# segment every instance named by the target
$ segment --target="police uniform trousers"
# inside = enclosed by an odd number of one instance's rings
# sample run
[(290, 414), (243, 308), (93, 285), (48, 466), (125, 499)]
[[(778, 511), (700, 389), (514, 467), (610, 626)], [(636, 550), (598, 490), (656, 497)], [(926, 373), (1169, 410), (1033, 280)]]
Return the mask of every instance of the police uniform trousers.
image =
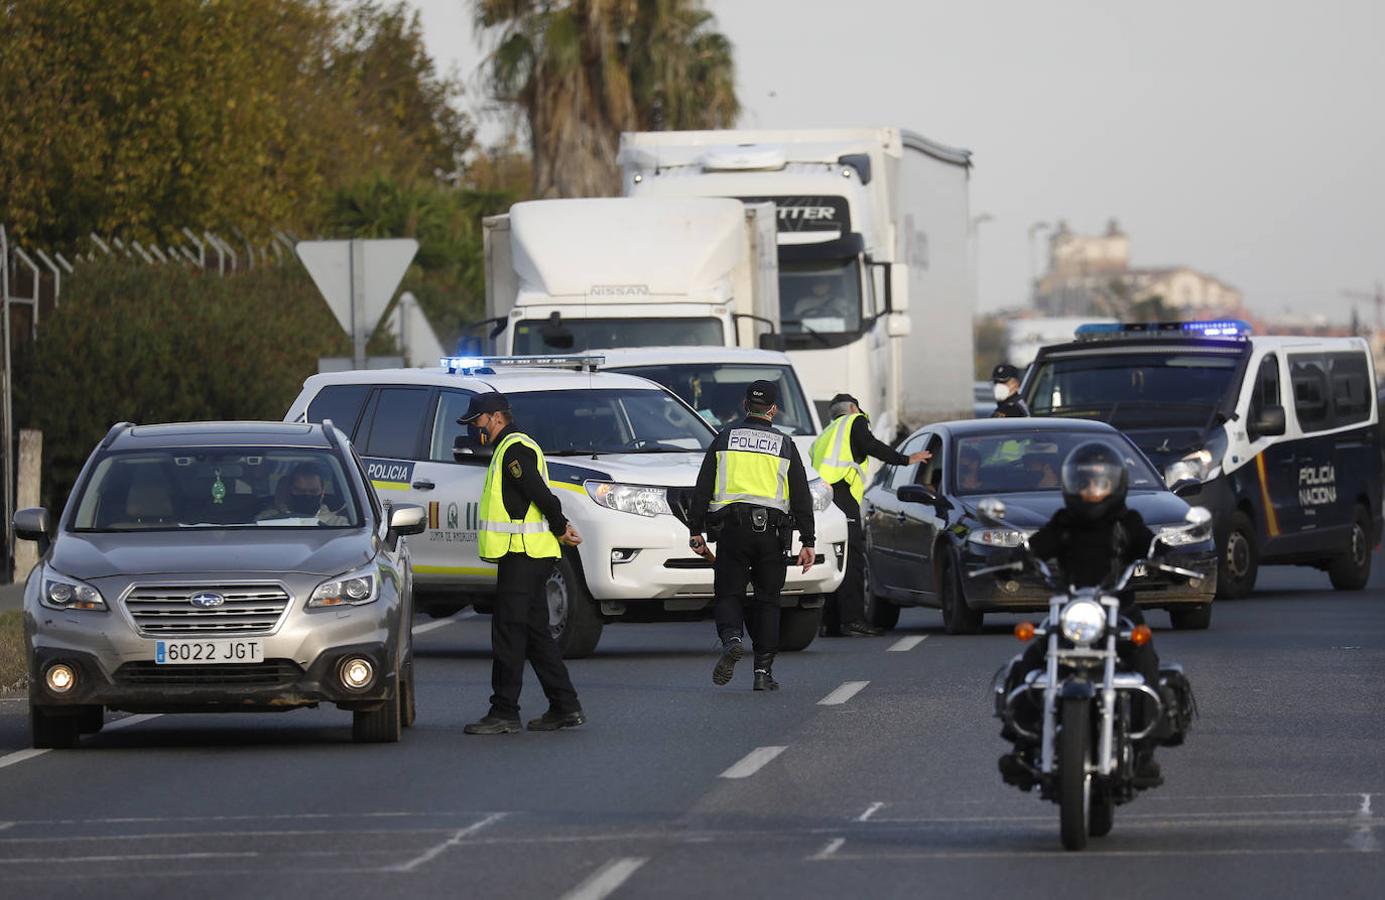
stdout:
[(562, 714), (578, 711), (580, 706), (559, 647), (550, 630), (546, 586), (557, 561), (552, 558), (534, 558), (518, 553), (508, 553), (498, 562), (497, 589), (492, 618), (492, 688), (490, 715), (511, 720), (519, 719), (519, 701), (526, 659), (533, 668), (551, 708)]
[[(777, 651), (780, 625), (780, 597), (786, 578), (785, 550), (778, 531), (772, 523), (764, 531), (756, 532), (751, 525), (728, 513), (727, 519), (717, 543), (714, 567), (715, 618), (718, 634), (723, 643), (729, 638), (742, 636), (747, 622), (755, 654), (772, 654)], [(753, 595), (747, 599), (746, 589), (748, 585), (753, 587)]]
[(828, 594), (824, 614), (824, 624), (829, 630), (834, 631), (845, 625), (863, 622), (865, 617), (865, 541), (859, 505), (853, 496), (846, 481), (842, 480), (833, 485), (834, 503), (848, 519), (848, 546), (843, 580), (837, 591)]

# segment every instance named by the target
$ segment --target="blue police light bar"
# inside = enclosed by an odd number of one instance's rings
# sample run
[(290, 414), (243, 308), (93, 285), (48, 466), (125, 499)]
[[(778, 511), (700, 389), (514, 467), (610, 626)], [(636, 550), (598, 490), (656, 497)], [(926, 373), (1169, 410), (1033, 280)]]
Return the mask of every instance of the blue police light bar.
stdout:
[(444, 357), (440, 359), (440, 366), (452, 374), (494, 374), (496, 369), (553, 368), (595, 371), (605, 363), (605, 357), (597, 355), (557, 355), (553, 356), (466, 356)]
[(1232, 339), (1244, 339), (1252, 334), (1252, 327), (1243, 320), (1213, 320), (1207, 321), (1155, 322), (1151, 323), (1090, 323), (1079, 326), (1075, 331), (1075, 338), (1079, 341), (1108, 340), (1124, 338), (1155, 337), (1178, 337)]

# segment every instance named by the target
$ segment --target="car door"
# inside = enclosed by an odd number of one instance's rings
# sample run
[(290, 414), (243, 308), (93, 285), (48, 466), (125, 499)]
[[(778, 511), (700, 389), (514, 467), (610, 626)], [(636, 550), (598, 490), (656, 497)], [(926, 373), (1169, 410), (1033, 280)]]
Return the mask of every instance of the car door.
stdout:
[(1263, 528), (1268, 538), (1266, 550), (1276, 552), (1276, 542), (1292, 541), (1302, 525), (1298, 495), (1298, 480), (1297, 453), (1300, 435), (1294, 415), (1286, 401), (1280, 386), (1285, 383), (1283, 362), (1277, 354), (1268, 354), (1260, 361), (1249, 410), (1249, 422), (1257, 421), (1266, 407), (1279, 406), (1285, 408), (1286, 429), (1283, 435), (1257, 438), (1251, 448), (1259, 451), (1254, 460), (1257, 479), (1264, 488), (1261, 497)]
[[(888, 477), (874, 497), (869, 511), (863, 511), (870, 523), (872, 576), (878, 584), (892, 591), (904, 591), (913, 578), (906, 565), (901, 532), (906, 520), (906, 514), (897, 495), (898, 486), (912, 481), (917, 465), (907, 464), (889, 468)], [(930, 434), (925, 432), (911, 436), (900, 448), (906, 456), (924, 447)]]
[(1321, 353), (1295, 353), (1288, 356), (1295, 419), (1300, 433), (1282, 449), (1279, 462), (1282, 469), (1293, 474), (1277, 488), (1289, 493), (1292, 499), (1279, 523), (1283, 536), (1293, 536), (1292, 551), (1297, 552), (1316, 552), (1332, 550), (1331, 524), (1336, 498), (1336, 477), (1333, 448), (1336, 440), (1329, 434), (1333, 426), (1330, 383), (1327, 358)]
[[(920, 598), (931, 597), (935, 592), (933, 572), (933, 551), (938, 534), (945, 524), (935, 503), (909, 502), (900, 499), (899, 504), (898, 525), (895, 531), (897, 542), (896, 550), (901, 574), (900, 589)], [(945, 457), (942, 436), (928, 433), (919, 444), (933, 454), (929, 461), (906, 467), (913, 472), (904, 483), (925, 487), (935, 497), (941, 497)]]

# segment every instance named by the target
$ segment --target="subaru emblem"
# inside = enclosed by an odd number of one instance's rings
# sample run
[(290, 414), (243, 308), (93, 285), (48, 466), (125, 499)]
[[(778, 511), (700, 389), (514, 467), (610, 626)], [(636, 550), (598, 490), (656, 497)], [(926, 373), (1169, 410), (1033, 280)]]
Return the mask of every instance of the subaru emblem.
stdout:
[(210, 609), (218, 607), (225, 603), (225, 599), (222, 595), (212, 592), (204, 592), (193, 595), (190, 599), (190, 604), (199, 609)]

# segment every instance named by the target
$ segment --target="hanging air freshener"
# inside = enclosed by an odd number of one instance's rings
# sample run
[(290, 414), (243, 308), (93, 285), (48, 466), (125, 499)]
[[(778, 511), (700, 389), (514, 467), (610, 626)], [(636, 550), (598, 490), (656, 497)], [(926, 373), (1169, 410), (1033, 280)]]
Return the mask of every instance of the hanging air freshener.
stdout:
[(227, 493), (226, 488), (222, 480), (220, 470), (214, 470), (215, 480), (211, 488), (211, 496), (214, 504), (222, 504)]

